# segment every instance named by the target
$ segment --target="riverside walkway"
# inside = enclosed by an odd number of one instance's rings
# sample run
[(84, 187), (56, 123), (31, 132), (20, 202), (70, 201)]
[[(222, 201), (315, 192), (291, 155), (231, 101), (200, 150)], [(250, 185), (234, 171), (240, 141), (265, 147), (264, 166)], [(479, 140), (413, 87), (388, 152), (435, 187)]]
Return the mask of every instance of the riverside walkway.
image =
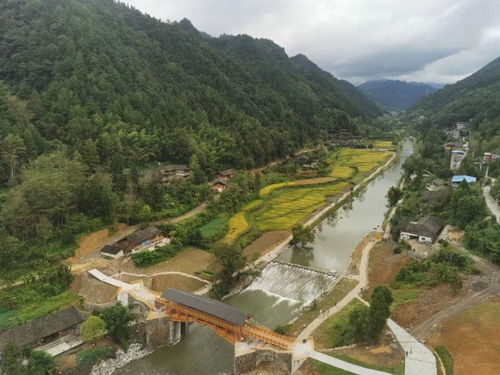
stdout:
[[(388, 319), (387, 324), (405, 352), (405, 375), (437, 375), (436, 359), (431, 351), (391, 319)], [(341, 301), (311, 322), (299, 335), (298, 340), (303, 339), (312, 335), (313, 331), (334, 314), (338, 312), (350, 302), (356, 298), (367, 305), (369, 304), (360, 295), (360, 291), (368, 285), (368, 268), (369, 252), (377, 242), (372, 240), (363, 249), (359, 269), (359, 282)], [(336, 359), (322, 353), (312, 352), (308, 355), (312, 358), (331, 365), (359, 375), (380, 374), (387, 374), (383, 372), (372, 370), (357, 366), (358, 369), (341, 367), (342, 366), (353, 365), (347, 362)]]

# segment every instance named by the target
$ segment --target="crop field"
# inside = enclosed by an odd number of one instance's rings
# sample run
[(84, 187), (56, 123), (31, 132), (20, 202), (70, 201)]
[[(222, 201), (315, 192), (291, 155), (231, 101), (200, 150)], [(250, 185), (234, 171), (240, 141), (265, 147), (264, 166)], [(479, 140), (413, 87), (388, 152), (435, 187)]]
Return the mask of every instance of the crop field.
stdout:
[(259, 229), (264, 230), (277, 230), (288, 229), (299, 222), (327, 202), (327, 197), (337, 195), (349, 185), (346, 183), (337, 183), (335, 184), (327, 184), (316, 187), (296, 187), (287, 189), (283, 189), (267, 199), (266, 204), (264, 208), (254, 213), (255, 220)]
[(221, 234), (227, 230), (227, 221), (228, 221), (226, 217), (225, 217), (220, 216), (213, 219), (203, 226), (200, 229), (201, 235), (202, 233), (203, 238), (208, 238), (208, 239)]
[(240, 211), (235, 215), (230, 218), (228, 226), (228, 232), (225, 236), (226, 240), (233, 241), (242, 234), (247, 231), (249, 225), (247, 220), (245, 216), (245, 211)]
[[(364, 173), (368, 172), (380, 165), (392, 154), (388, 151), (377, 151), (366, 149), (342, 149), (329, 157), (328, 161), (332, 165), (331, 174), (332, 177), (342, 178), (353, 177), (357, 172)], [(351, 175), (347, 175), (350, 171)]]
[(260, 197), (264, 197), (268, 195), (273, 191), (281, 188), (293, 186), (306, 185), (310, 185), (326, 183), (334, 181), (331, 177), (322, 177), (318, 178), (315, 178), (298, 180), (286, 182), (278, 183), (266, 186), (267, 187), (262, 188), (259, 192)]
[(393, 142), (388, 140), (377, 140), (373, 142), (373, 146), (374, 148), (385, 149), (389, 149), (393, 147)]

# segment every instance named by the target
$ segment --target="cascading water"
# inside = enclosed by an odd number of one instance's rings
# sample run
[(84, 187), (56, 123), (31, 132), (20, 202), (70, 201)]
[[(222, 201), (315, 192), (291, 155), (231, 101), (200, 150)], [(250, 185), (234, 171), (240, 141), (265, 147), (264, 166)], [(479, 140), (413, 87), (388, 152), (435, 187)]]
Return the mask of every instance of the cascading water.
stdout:
[(282, 299), (286, 299), (296, 303), (306, 305), (310, 303), (331, 287), (335, 283), (336, 277), (332, 275), (305, 268), (300, 268), (290, 264), (271, 262), (265, 267), (260, 276), (249, 285), (246, 290), (253, 291), (260, 290), (279, 298), (278, 302)]

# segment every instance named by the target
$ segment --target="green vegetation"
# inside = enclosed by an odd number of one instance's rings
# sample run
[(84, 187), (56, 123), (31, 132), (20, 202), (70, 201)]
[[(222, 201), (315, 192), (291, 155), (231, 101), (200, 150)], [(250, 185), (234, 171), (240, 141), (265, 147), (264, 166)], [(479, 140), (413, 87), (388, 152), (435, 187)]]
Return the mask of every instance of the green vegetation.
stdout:
[(107, 333), (113, 340), (124, 348), (128, 347), (128, 341), (129, 335), (128, 324), (134, 320), (135, 316), (125, 307), (120, 303), (118, 303), (114, 306), (94, 311), (93, 314), (103, 320), (107, 329)]
[(474, 262), (467, 254), (457, 251), (449, 247), (443, 246), (438, 252), (423, 260), (413, 260), (407, 265), (401, 268), (395, 279), (394, 284), (394, 288), (411, 288), (423, 286), (435, 286), (441, 283), (447, 283), (454, 289), (461, 289), (463, 276), (470, 274), (474, 271)]
[(439, 345), (434, 348), (436, 353), (437, 353), (443, 364), (445, 368), (446, 374), (447, 375), (453, 375), (454, 373), (454, 361), (452, 356), (446, 348), (446, 347), (442, 345)]
[(54, 357), (44, 352), (32, 350), (28, 348), (21, 348), (12, 343), (7, 343), (7, 344), (3, 352), (2, 371), (9, 375), (52, 375), (56, 373), (56, 362)]
[(390, 307), (393, 301), (391, 290), (388, 287), (379, 285), (380, 286), (375, 287), (371, 296), (371, 302), (369, 307), (363, 306), (358, 307), (350, 312), (349, 317), (349, 323), (345, 331), (344, 330), (346, 337), (351, 335), (355, 342), (376, 342), (379, 340), (390, 314)]
[(199, 229), (203, 238), (209, 241), (215, 238), (219, 238), (226, 233), (228, 225), (228, 221), (226, 217), (218, 216), (213, 219), (206, 224), (200, 227)]
[(76, 354), (76, 362), (78, 366), (96, 363), (100, 360), (111, 357), (114, 352), (114, 348), (107, 346), (102, 346), (91, 349), (81, 351)]
[[(360, 361), (345, 355), (334, 353), (324, 353), (336, 358), (357, 365), (375, 370), (387, 372), (391, 374), (400, 375), (404, 375), (404, 362), (397, 366), (393, 367), (375, 365), (369, 364), (365, 362)], [(344, 375), (351, 374), (353, 373), (340, 369), (336, 368), (315, 360), (310, 360), (314, 368), (319, 374), (324, 375)]]
[(218, 275), (218, 283), (215, 284), (212, 292), (215, 297), (220, 298), (227, 294), (234, 285), (236, 280), (234, 274), (245, 265), (245, 260), (241, 254), (241, 249), (235, 245), (224, 242), (218, 242), (214, 248), (214, 254), (218, 263), (222, 268)]
[(102, 319), (97, 316), (90, 316), (82, 325), (80, 331), (81, 335), (85, 341), (95, 341), (101, 339), (105, 335), (106, 331), (106, 323)]
[(349, 317), (352, 312), (364, 307), (363, 303), (356, 299), (355, 299), (350, 302), (341, 310), (326, 320), (322, 325), (320, 329), (316, 330), (313, 334), (314, 339), (316, 343), (326, 347), (336, 347), (349, 345), (354, 343), (354, 339), (351, 327), (349, 327)]
[(306, 246), (306, 245), (314, 240), (314, 233), (312, 228), (310, 227), (305, 227), (299, 224), (296, 224), (292, 229), (293, 239), (289, 242), (293, 246), (297, 246), (301, 247)]

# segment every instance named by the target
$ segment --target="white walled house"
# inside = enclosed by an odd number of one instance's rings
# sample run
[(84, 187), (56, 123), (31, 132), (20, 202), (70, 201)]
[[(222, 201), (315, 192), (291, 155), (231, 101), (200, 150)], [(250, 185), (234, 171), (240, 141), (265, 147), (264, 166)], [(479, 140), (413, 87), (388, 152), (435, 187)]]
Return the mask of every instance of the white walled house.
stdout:
[(427, 216), (423, 218), (416, 222), (411, 222), (405, 225), (401, 228), (400, 235), (400, 240), (416, 240), (420, 243), (434, 243), (444, 226), (444, 222), (440, 219), (436, 217), (432, 216)]

